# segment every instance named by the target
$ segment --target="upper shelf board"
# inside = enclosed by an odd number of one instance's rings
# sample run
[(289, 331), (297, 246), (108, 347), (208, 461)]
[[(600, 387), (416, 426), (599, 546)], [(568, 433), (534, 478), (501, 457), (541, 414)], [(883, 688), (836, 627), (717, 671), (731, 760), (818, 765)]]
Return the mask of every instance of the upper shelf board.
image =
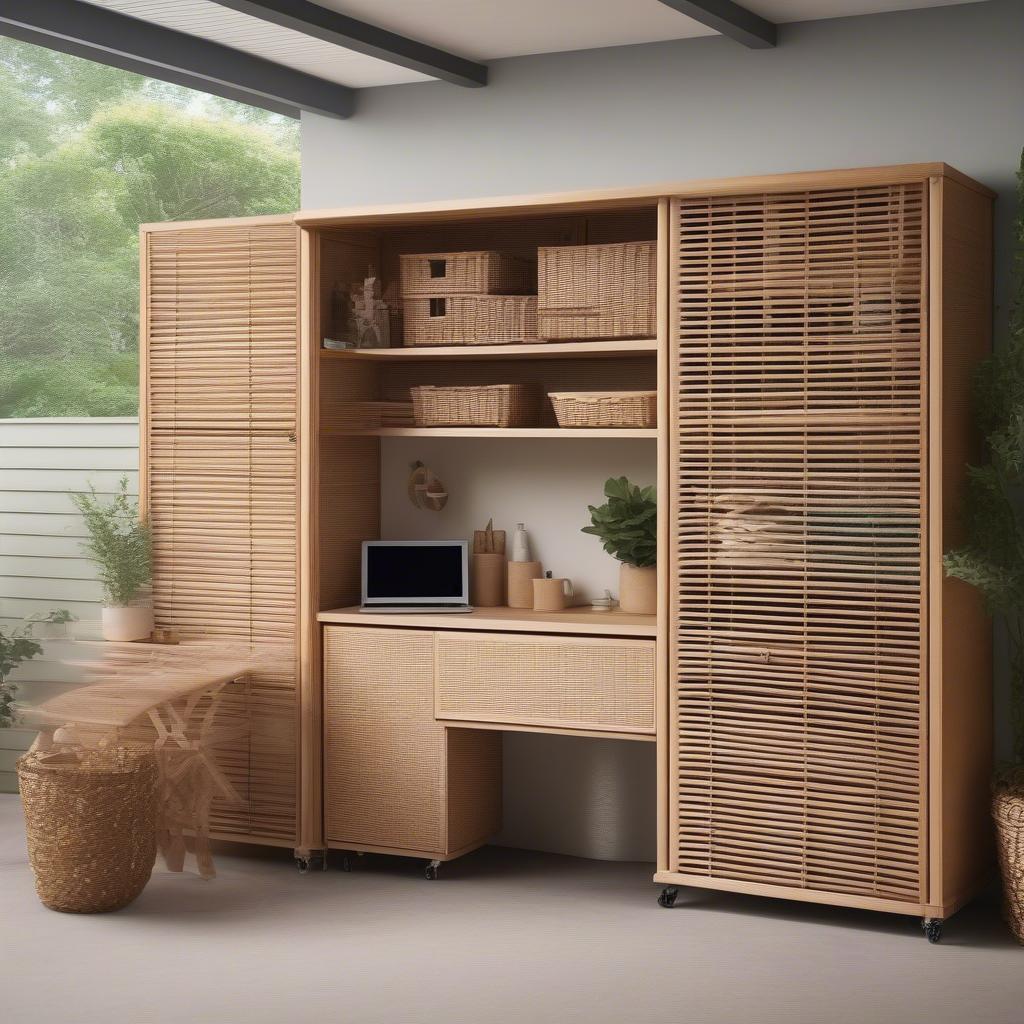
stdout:
[(320, 349), (322, 356), (331, 359), (387, 362), (412, 360), (455, 359), (463, 360), (540, 358), (545, 359), (575, 357), (598, 358), (618, 358), (657, 353), (658, 344), (655, 338), (639, 339), (617, 339), (570, 342), (529, 343), (499, 345), (475, 345), (421, 346), (342, 350)]

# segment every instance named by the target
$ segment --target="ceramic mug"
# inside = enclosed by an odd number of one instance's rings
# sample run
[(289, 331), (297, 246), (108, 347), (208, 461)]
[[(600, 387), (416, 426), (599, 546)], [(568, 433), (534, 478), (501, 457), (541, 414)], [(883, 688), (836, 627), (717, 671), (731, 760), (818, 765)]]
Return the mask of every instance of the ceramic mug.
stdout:
[(571, 581), (566, 578), (541, 578), (533, 580), (533, 610), (538, 611), (557, 611), (565, 609), (574, 596), (574, 591)]

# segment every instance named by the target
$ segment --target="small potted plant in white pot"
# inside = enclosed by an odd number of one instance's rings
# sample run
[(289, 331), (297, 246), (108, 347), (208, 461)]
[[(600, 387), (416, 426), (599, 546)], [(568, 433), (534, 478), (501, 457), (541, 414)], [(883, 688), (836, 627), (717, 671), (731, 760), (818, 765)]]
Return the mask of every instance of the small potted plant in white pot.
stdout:
[(654, 614), (657, 609), (657, 509), (655, 488), (632, 485), (626, 477), (607, 479), (604, 490), (607, 501), (601, 506), (588, 506), (593, 524), (583, 528), (582, 532), (596, 536), (601, 540), (605, 551), (620, 561), (620, 609), (627, 612)]
[(72, 499), (84, 518), (89, 538), (82, 547), (99, 568), (99, 577), (104, 589), (104, 605), (102, 609), (102, 636), (106, 641), (134, 641), (148, 639), (154, 628), (153, 608), (145, 599), (145, 592), (151, 578), (151, 536), (148, 524), (139, 518), (137, 502), (128, 495), (128, 478), (122, 476), (119, 491), (109, 503), (102, 502), (92, 486), (89, 493), (72, 495)]

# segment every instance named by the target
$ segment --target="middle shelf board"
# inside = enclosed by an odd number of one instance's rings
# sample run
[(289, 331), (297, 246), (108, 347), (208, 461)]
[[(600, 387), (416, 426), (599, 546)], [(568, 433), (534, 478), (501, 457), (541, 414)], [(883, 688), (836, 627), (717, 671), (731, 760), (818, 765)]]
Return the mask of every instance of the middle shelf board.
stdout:
[(531, 359), (548, 359), (572, 357), (595, 358), (618, 358), (656, 353), (658, 348), (657, 338), (617, 339), (568, 342), (527, 342), (515, 344), (484, 345), (413, 346), (372, 349), (320, 350), (323, 357), (332, 360), (400, 362), (439, 359), (477, 360), (518, 358)]
[(657, 637), (657, 619), (655, 615), (623, 612), (619, 610), (595, 611), (588, 606), (567, 608), (560, 612), (542, 612), (504, 607), (477, 608), (468, 613), (418, 613), (362, 612), (357, 606), (319, 612), (317, 620), (322, 623), (405, 628), (416, 627), (428, 629), (475, 630), (494, 632), (521, 632), (653, 638)]
[(534, 439), (567, 439), (574, 440), (597, 439), (657, 439), (658, 433), (657, 428), (513, 428), (470, 426), (455, 427), (412, 427), (334, 428), (323, 431), (321, 436), (330, 437), (368, 436), (381, 437), (420, 437)]

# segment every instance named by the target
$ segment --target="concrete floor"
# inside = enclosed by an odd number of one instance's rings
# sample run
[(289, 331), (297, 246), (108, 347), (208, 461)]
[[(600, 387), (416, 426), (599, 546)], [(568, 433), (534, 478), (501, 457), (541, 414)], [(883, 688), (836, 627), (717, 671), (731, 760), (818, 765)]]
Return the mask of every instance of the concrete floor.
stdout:
[(137, 903), (116, 915), (76, 916), (49, 912), (35, 900), (16, 797), (2, 796), (0, 800), (0, 1016), (4, 1024), (287, 1024), (310, 1021), (352, 1024), (489, 1024), (493, 1022), (623, 1024), (654, 1022), (784, 1024), (1021, 1024), (1024, 1020), (1024, 949), (1012, 943), (991, 900), (979, 902), (948, 922), (941, 946), (928, 946), (916, 920), (791, 903), (687, 891), (673, 911), (658, 908), (649, 864), (599, 862), (491, 848), (444, 867), (440, 881), (426, 882), (418, 863), (371, 857), (354, 872), (298, 875), (288, 853), (220, 854), (215, 882), (158, 870)]

